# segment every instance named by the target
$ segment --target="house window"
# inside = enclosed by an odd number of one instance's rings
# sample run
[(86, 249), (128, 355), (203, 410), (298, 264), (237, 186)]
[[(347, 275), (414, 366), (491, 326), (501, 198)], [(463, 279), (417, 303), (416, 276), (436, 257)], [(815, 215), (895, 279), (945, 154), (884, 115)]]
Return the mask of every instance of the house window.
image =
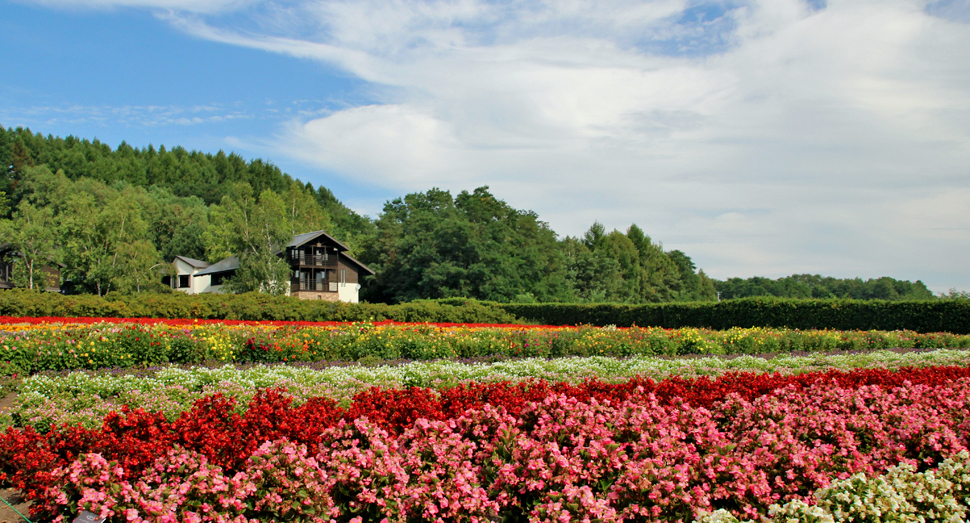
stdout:
[(179, 275), (179, 288), (189, 288), (190, 286), (190, 275)]
[(340, 269), (340, 282), (341, 286), (345, 286), (346, 284), (346, 269)]
[(171, 287), (171, 280), (172, 280), (171, 276), (163, 276), (162, 279), (162, 284)]
[(210, 285), (214, 286), (223, 285), (225, 280), (226, 276), (225, 274), (214, 274), (213, 276), (212, 274)]

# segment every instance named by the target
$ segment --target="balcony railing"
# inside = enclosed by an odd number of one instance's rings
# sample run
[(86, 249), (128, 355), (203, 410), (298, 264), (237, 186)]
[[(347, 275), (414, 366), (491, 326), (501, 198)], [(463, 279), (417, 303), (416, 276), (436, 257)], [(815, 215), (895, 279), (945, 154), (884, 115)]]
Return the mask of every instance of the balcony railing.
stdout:
[(291, 253), (290, 260), (292, 264), (307, 267), (322, 267), (335, 268), (337, 265), (337, 255), (320, 254), (316, 255), (308, 254), (302, 251), (295, 251)]
[(325, 279), (312, 279), (308, 280), (301, 280), (298, 287), (300, 291), (332, 292), (338, 292), (338, 284), (335, 282), (328, 283)]

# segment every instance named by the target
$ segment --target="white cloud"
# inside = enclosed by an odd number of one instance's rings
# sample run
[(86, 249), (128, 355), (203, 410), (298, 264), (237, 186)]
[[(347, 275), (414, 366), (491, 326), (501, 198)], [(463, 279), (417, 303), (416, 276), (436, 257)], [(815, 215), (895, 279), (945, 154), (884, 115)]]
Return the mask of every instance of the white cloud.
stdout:
[(921, 2), (833, 0), (820, 11), (796, 0), (753, 2), (728, 13), (727, 50), (665, 55), (644, 51), (645, 42), (675, 34), (684, 3), (525, 3), (502, 7), (475, 2), (423, 3), (316, 2), (300, 11), (313, 14), (319, 32), (303, 39), (226, 33), (248, 45), (328, 61), (384, 89), (386, 104), (353, 108), (289, 126), (279, 140), (286, 153), (351, 177), (404, 192), (438, 186), (458, 190), (486, 184), (515, 206), (535, 209), (560, 232), (577, 235), (596, 218), (618, 228), (635, 221), (669, 246), (685, 248), (714, 276), (816, 272), (843, 275), (914, 277), (946, 274), (952, 281), (937, 284), (970, 286), (958, 265), (970, 252), (965, 216), (970, 148), (970, 26), (927, 14)]
[(145, 8), (195, 13), (215, 14), (239, 10), (259, 2), (259, 0), (19, 0), (25, 3), (32, 3), (65, 10), (81, 10), (85, 9), (106, 10), (120, 8)]
[(5, 118), (16, 119), (31, 125), (39, 124), (52, 126), (61, 124), (106, 123), (127, 126), (133, 125), (150, 127), (174, 125), (180, 126), (217, 123), (235, 120), (250, 119), (254, 116), (240, 109), (213, 105), (195, 106), (95, 106), (74, 105), (64, 106), (6, 107), (0, 109), (0, 119)]
[(596, 219), (619, 229), (634, 221), (669, 248), (682, 248), (715, 277), (817, 272), (841, 276), (925, 278), (942, 290), (951, 285), (970, 289), (970, 278), (961, 264), (970, 254), (967, 214), (970, 192), (970, 28), (966, 1), (830, 0), (823, 9), (798, 0), (758, 0), (706, 5), (685, 1), (517, 1), (513, 2), (384, 0), (354, 1), (311, 0), (247, 8), (245, 20), (173, 12), (164, 16), (183, 30), (205, 38), (326, 62), (368, 82), (374, 104), (292, 121), (278, 135), (279, 151), (366, 184), (406, 192), (438, 187), (460, 190), (486, 184), (515, 207), (534, 209), (560, 233), (579, 234)]

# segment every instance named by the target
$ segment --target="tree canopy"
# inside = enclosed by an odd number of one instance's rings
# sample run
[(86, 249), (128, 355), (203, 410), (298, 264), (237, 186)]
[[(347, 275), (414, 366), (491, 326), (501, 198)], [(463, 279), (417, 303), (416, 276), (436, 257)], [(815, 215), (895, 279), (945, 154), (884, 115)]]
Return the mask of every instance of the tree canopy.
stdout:
[(468, 297), (486, 300), (510, 301), (521, 295), (549, 301), (567, 299), (568, 293), (555, 233), (531, 211), (521, 211), (494, 197), (485, 186), (471, 192), (463, 191), (454, 199), (449, 192), (435, 189), (422, 193), (414, 193), (387, 203), (382, 214), (376, 222), (376, 235), (364, 244), (360, 259), (378, 273), (365, 295), (372, 300), (398, 302), (422, 298)]
[(377, 272), (363, 281), (363, 299), (393, 303), (420, 299), (462, 297), (499, 301), (600, 302), (640, 303), (711, 300), (763, 295), (790, 297), (845, 297), (863, 299), (905, 299), (934, 297), (923, 284), (886, 278), (841, 280), (800, 274), (776, 280), (761, 278), (712, 280), (682, 250), (668, 250), (633, 223), (623, 232), (595, 223), (580, 237), (560, 237), (532, 211), (516, 209), (492, 194), (487, 186), (456, 194), (435, 188), (390, 200), (375, 221), (348, 209), (329, 189), (294, 179), (269, 162), (220, 151), (212, 154), (166, 146), (137, 148), (123, 142), (115, 149), (99, 141), (38, 135), (25, 128), (0, 128), (0, 241), (17, 253), (14, 271), (17, 286), (45, 289), (50, 267), (57, 266), (70, 290), (91, 293), (165, 291), (159, 273), (177, 254), (213, 263), (232, 255), (239, 256), (240, 268), (227, 285), (231, 290), (282, 293), (289, 277), (287, 264), (278, 257), (279, 250), (296, 234), (323, 229), (350, 247), (351, 253)]
[(721, 294), (721, 299), (730, 299), (757, 296), (772, 296), (790, 298), (846, 298), (866, 300), (876, 299), (890, 300), (934, 299), (934, 294), (919, 280), (913, 282), (886, 277), (863, 280), (859, 278), (843, 279), (807, 274), (798, 274), (773, 280), (762, 277), (736, 278), (715, 282), (715, 287)]

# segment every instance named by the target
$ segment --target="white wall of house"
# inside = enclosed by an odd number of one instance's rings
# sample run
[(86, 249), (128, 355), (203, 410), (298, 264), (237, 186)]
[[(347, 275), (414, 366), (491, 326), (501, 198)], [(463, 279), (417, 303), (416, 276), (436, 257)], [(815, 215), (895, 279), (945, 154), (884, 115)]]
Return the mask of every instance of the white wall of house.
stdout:
[[(198, 294), (207, 291), (210, 285), (211, 276), (207, 275), (198, 277), (193, 276), (201, 270), (176, 257), (174, 264), (178, 274), (174, 277), (173, 286), (175, 290), (189, 294)], [(186, 279), (187, 276), (187, 286), (181, 286)]]
[(338, 283), (338, 300), (342, 302), (358, 303), (358, 285), (353, 283)]

